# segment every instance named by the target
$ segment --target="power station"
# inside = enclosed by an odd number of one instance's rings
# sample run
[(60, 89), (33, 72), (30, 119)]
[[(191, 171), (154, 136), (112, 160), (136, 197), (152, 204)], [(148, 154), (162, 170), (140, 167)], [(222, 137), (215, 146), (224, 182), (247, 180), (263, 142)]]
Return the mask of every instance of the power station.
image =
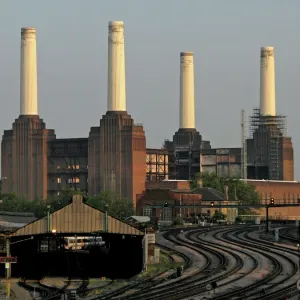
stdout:
[[(57, 139), (53, 129), (46, 129), (46, 125), (38, 115), (36, 32), (35, 28), (21, 28), (21, 59), (20, 114), (13, 124), (11, 130), (5, 130), (2, 138), (1, 153), (1, 174), (7, 178), (2, 185), (3, 192), (15, 192), (20, 196), (30, 199), (45, 198), (49, 195), (58, 195), (63, 189), (71, 187), (92, 195), (108, 190), (135, 202), (137, 195), (143, 193), (146, 181), (160, 181), (166, 179), (178, 179), (185, 180), (192, 179), (197, 173), (205, 171), (217, 173), (221, 177), (238, 177), (254, 179), (294, 180), (293, 149), (291, 139), (286, 133), (285, 117), (276, 114), (274, 47), (262, 47), (261, 52), (260, 83), (260, 106), (250, 118), (250, 135), (248, 139), (242, 133), (242, 148), (223, 148), (213, 149), (209, 141), (203, 140), (195, 125), (194, 59), (198, 59), (193, 52), (180, 52), (179, 127), (172, 139), (165, 141), (163, 149), (147, 149), (145, 133), (142, 125), (136, 124), (126, 108), (125, 48), (124, 25), (122, 21), (109, 22), (108, 48), (107, 95), (107, 110), (96, 127), (91, 127), (88, 138)], [(245, 131), (245, 116), (243, 115), (242, 127)]]
[(259, 109), (255, 109), (250, 121), (250, 129), (251, 139), (247, 140), (248, 163), (247, 161), (248, 175), (248, 179), (260, 179), (281, 180), (290, 181), (294, 180), (294, 169), (293, 148), (291, 138), (287, 136), (286, 131), (285, 117), (276, 114), (275, 69), (274, 47), (261, 47), (260, 72), (260, 105)]

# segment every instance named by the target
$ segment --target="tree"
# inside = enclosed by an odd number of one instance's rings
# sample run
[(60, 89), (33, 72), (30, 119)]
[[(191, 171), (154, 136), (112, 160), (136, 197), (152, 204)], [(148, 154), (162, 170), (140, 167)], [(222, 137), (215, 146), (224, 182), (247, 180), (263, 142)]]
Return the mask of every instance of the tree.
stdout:
[(216, 221), (221, 220), (225, 220), (226, 219), (226, 215), (225, 215), (218, 211), (216, 211), (213, 217)]
[[(15, 193), (2, 194), (2, 198), (3, 202), (1, 205), (1, 211), (22, 212), (33, 212), (38, 219), (47, 215), (48, 209), (51, 213), (69, 204), (71, 199), (74, 194), (78, 194), (83, 195), (81, 191), (74, 190), (69, 188), (60, 192), (60, 195), (54, 196), (49, 196), (46, 200), (40, 199), (35, 200), (31, 201), (26, 199), (17, 197)], [(107, 210), (109, 214), (115, 217), (122, 219), (133, 214), (134, 209), (132, 201), (126, 199), (122, 199), (114, 193), (106, 191), (107, 192), (101, 192), (98, 196), (85, 197), (86, 203), (96, 208), (104, 211)]]
[(180, 217), (176, 217), (173, 221), (173, 223), (172, 223), (174, 226), (179, 225), (183, 225), (184, 223), (183, 219)]
[[(213, 188), (221, 192), (224, 192), (224, 186), (227, 185), (228, 187), (228, 200), (239, 200), (243, 204), (260, 204), (260, 199), (258, 194), (255, 190), (255, 187), (245, 182), (238, 179), (231, 178), (227, 179), (220, 178), (217, 174), (213, 173), (204, 172), (197, 175), (195, 179), (190, 182), (191, 189), (195, 189), (198, 185), (197, 180), (199, 177), (202, 179), (202, 183), (203, 187), (208, 187)], [(247, 209), (242, 212), (252, 214), (253, 212)]]
[(103, 210), (107, 210), (109, 214), (115, 217), (122, 219), (131, 215), (133, 215), (134, 209), (133, 203), (132, 201), (125, 198), (121, 198), (114, 193), (109, 191), (105, 191), (95, 196), (88, 197), (86, 202), (90, 205), (98, 209)]

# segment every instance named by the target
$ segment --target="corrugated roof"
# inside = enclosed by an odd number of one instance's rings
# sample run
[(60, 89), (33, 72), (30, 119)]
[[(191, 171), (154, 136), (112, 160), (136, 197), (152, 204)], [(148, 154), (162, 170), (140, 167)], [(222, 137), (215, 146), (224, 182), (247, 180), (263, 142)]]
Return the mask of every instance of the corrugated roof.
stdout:
[(22, 223), (27, 224), (32, 222), (36, 220), (38, 219), (32, 215), (17, 215), (9, 214), (11, 215), (6, 214), (2, 214), (0, 211), (0, 222), (18, 223)]
[[(105, 212), (97, 209), (83, 202), (83, 197), (80, 195), (74, 195), (71, 203), (51, 214), (51, 230), (55, 229), (57, 233), (64, 233), (68, 234), (77, 233), (88, 233), (100, 231), (105, 231)], [(108, 215), (107, 221), (108, 227), (108, 233), (136, 235), (143, 235), (145, 234), (132, 226), (125, 223), (118, 219)], [(18, 236), (31, 235), (44, 234), (48, 233), (47, 224), (47, 218), (44, 217), (22, 227), (12, 234), (12, 236)]]
[(127, 218), (126, 221), (129, 220), (134, 220), (141, 223), (145, 223), (150, 221), (150, 217), (146, 216), (131, 216)]

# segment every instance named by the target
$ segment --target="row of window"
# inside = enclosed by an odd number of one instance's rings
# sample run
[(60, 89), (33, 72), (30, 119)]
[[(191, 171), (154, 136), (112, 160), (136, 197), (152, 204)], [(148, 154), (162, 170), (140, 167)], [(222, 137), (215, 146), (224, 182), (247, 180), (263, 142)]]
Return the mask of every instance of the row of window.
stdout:
[[(74, 169), (72, 170), (76, 170), (80, 169), (80, 165), (68, 165), (67, 169), (69, 170)], [(61, 168), (61, 166), (59, 165), (57, 165), (57, 170), (60, 170)], [(88, 166), (86, 166), (86, 169), (88, 169)]]
[[(80, 178), (78, 177), (72, 177), (74, 178), (69, 178), (67, 179), (67, 183), (80, 183)], [(60, 184), (62, 183), (62, 179), (61, 177), (57, 177), (57, 183)], [(88, 180), (87, 181), (88, 183)]]

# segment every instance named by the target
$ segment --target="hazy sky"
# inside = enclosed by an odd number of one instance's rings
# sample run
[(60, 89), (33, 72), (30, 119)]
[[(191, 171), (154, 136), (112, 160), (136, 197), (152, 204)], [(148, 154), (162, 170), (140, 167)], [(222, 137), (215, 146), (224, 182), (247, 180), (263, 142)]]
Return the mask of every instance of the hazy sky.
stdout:
[(292, 136), (295, 154), (295, 177), (300, 180), (300, 138), (298, 134), (300, 109), (299, 99), (300, 79), (300, 0), (254, 0), (250, 1), (230, 0), (151, 0), (113, 0), (82, 0), (22, 1), (0, 0), (0, 97), (1, 101), (0, 130), (9, 129), (19, 114), (19, 87), (20, 33), (21, 27), (37, 27), (39, 113), (49, 128), (54, 128), (58, 137), (87, 137), (91, 126), (96, 126), (106, 110), (107, 84), (107, 51), (108, 21), (113, 20), (125, 20), (125, 37), (127, 96), (127, 109), (137, 123), (143, 123), (147, 139), (147, 147), (160, 147), (166, 138), (171, 139), (179, 125), (179, 52), (192, 50), (195, 54), (196, 124), (204, 139), (210, 140), (213, 147), (239, 147), (241, 143), (240, 111), (243, 107), (249, 115), (259, 102), (259, 63), (261, 46), (275, 46), (277, 112), (288, 116), (288, 133)]

